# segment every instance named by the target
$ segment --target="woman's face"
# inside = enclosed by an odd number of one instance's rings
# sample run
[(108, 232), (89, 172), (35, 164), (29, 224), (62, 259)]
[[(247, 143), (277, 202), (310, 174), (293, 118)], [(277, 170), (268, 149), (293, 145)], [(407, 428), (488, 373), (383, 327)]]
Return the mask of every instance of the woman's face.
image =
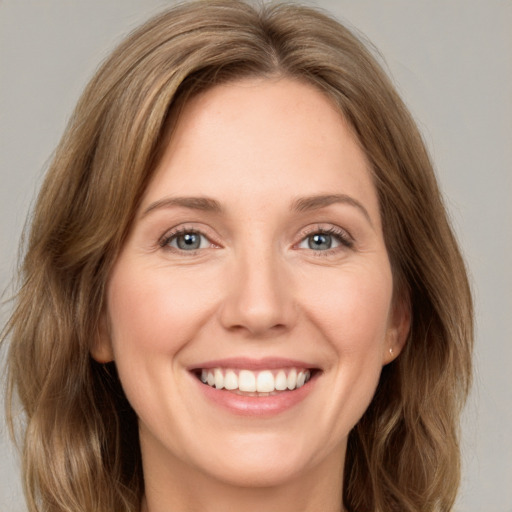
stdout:
[(274, 485), (323, 471), (341, 473), (347, 436), (372, 400), (383, 365), (399, 353), (407, 328), (407, 313), (392, 304), (393, 282), (382, 231), (377, 194), (370, 175), (368, 161), (340, 114), (323, 94), (311, 86), (288, 79), (272, 80), (252, 79), (215, 87), (190, 101), (183, 110), (171, 140), (147, 190), (127, 240), (114, 267), (108, 285), (105, 325), (92, 353), (100, 362), (114, 358), (123, 387), (138, 417), (145, 473), (175, 477), (196, 475), (238, 485)]

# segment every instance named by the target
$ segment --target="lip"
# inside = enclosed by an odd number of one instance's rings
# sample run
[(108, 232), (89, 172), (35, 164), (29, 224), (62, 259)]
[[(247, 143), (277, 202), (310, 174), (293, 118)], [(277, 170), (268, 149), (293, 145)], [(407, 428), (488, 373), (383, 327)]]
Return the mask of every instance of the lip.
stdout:
[(198, 387), (199, 391), (207, 401), (224, 410), (236, 415), (258, 417), (267, 417), (280, 414), (300, 404), (313, 390), (321, 371), (315, 371), (309, 381), (299, 388), (267, 396), (245, 396), (223, 389), (217, 389), (201, 382), (194, 373), (199, 369), (226, 368), (257, 370), (287, 368), (291, 367), (318, 370), (319, 368), (303, 361), (279, 358), (265, 358), (256, 360), (247, 358), (230, 358), (219, 360), (209, 361), (190, 367), (189, 372)]
[(255, 371), (269, 369), (269, 370), (285, 368), (319, 369), (319, 367), (303, 361), (286, 358), (280, 358), (270, 357), (258, 359), (254, 359), (242, 357), (237, 357), (235, 358), (227, 358), (215, 360), (209, 360), (189, 367), (188, 371), (195, 371), (201, 369), (223, 368), (244, 369)]

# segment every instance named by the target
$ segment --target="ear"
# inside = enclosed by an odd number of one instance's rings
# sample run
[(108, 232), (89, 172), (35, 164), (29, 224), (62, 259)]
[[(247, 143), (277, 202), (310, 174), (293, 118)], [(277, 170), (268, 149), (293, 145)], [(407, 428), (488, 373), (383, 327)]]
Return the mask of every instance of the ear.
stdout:
[(408, 294), (404, 294), (402, 298), (395, 301), (391, 313), (386, 337), (386, 341), (383, 348), (383, 365), (390, 363), (400, 354), (404, 347), (410, 331), (412, 314), (411, 311), (410, 299)]
[(106, 312), (101, 314), (100, 320), (90, 349), (90, 354), (95, 361), (102, 364), (108, 363), (114, 360), (114, 355), (112, 347), (108, 318)]

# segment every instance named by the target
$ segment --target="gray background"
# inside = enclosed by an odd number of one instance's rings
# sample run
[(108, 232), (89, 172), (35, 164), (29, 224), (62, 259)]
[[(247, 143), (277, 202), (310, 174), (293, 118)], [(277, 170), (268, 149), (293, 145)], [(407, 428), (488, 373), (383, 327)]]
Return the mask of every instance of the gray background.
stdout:
[[(476, 382), (464, 419), (464, 470), (462, 488), (457, 510), (464, 512), (512, 512), (512, 274), (510, 265), (512, 250), (512, 95), (512, 0), (320, 0), (308, 2), (326, 9), (367, 36), (385, 56), (386, 65), (419, 124), (434, 159), (452, 219), (471, 271), (477, 312)], [(156, 0), (0, 0), (0, 289), (7, 287), (15, 266), (17, 240), (46, 165), (80, 93), (96, 66), (129, 30), (173, 1)], [(4, 427), (0, 425), (0, 511), (25, 511), (21, 496), (18, 467)], [(9, 307), (4, 305), (1, 311), (3, 321)]]

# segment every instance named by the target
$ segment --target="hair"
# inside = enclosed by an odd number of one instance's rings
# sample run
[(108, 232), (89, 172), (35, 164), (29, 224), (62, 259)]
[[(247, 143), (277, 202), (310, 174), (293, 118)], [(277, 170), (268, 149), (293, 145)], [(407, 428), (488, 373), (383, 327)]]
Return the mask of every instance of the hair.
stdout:
[(374, 56), (349, 30), (318, 10), (291, 4), (252, 5), (238, 0), (209, 0), (181, 4), (152, 19), (128, 37), (102, 65), (82, 95), (50, 165), (33, 213), (14, 308), (2, 337), (9, 338), (7, 406), (11, 432), (19, 432), (26, 498), (30, 512), (139, 511), (144, 490), (136, 416), (124, 396), (113, 362), (102, 366), (89, 356), (105, 304), (106, 282), (170, 132), (170, 121), (191, 96), (219, 84), (247, 77), (286, 77), (312, 84), (330, 98), (350, 125), (369, 161), (380, 204), (385, 241), (392, 267), (396, 296), (410, 303), (412, 323), (405, 349), (395, 361), (384, 367), (374, 399), (348, 439), (343, 488), (344, 507), (351, 512), (434, 512), (452, 509), (460, 479), (459, 418), (470, 386), (473, 331), (471, 294), (463, 261), (448, 220), (429, 157), (414, 121)]

